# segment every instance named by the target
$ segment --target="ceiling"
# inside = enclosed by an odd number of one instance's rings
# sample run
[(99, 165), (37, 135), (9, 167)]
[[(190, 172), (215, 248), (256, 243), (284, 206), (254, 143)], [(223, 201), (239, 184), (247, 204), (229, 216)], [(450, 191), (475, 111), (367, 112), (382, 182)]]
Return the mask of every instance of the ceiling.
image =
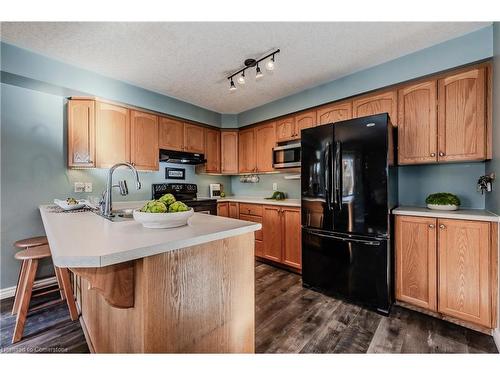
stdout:
[[(416, 51), (489, 25), (485, 22), (391, 23), (387, 22), (371, 23), (367, 22), (295, 23), (288, 22), (272, 23), (178, 23), (106, 22), (74, 23), (33, 22), (16, 23), (2, 23), (1, 36), (4, 41), (89, 70), (176, 98), (221, 113), (239, 113), (266, 103)], [(242, 67), (243, 59), (263, 56), (274, 48), (280, 48), (282, 52), (276, 58), (277, 67), (272, 74), (263, 69), (265, 77), (256, 83), (253, 69), (247, 73), (247, 84), (230, 93), (226, 76)]]

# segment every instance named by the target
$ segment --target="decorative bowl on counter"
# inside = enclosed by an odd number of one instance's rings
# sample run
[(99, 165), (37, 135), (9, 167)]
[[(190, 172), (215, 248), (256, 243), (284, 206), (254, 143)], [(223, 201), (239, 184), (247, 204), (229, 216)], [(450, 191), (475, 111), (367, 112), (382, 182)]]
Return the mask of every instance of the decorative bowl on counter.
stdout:
[(191, 210), (180, 212), (160, 213), (156, 213), (142, 212), (138, 209), (133, 211), (133, 216), (134, 220), (139, 222), (146, 228), (158, 229), (171, 228), (187, 225), (188, 220), (194, 213), (193, 207), (189, 209)]
[(427, 204), (427, 208), (434, 210), (453, 211), (457, 210), (459, 206), (455, 205), (450, 205), (452, 204), (445, 205), (431, 204)]
[(452, 211), (457, 210), (461, 203), (459, 198), (455, 195), (451, 193), (445, 192), (441, 192), (439, 193), (435, 193), (431, 194), (427, 197), (425, 201), (429, 209), (433, 210)]

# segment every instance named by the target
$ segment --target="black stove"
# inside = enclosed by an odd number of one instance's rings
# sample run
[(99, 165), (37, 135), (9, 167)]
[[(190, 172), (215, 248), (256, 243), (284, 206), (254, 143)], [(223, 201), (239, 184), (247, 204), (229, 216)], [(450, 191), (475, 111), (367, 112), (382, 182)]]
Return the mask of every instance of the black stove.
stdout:
[(193, 208), (195, 212), (207, 213), (208, 214), (217, 215), (217, 203), (216, 199), (201, 198), (197, 198), (197, 184), (179, 183), (161, 183), (157, 184), (152, 184), (152, 199), (158, 199), (163, 195), (169, 193), (173, 194), (176, 200), (180, 201)]

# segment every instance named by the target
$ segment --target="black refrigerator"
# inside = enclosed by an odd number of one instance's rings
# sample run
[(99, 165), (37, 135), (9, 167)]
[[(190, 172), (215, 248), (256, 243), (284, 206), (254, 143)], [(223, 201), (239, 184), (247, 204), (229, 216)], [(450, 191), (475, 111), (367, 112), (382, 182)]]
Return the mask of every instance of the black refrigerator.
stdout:
[(306, 129), (301, 132), (301, 209), (302, 231), (302, 279), (305, 286), (336, 297), (372, 308), (381, 313), (388, 314), (392, 303), (393, 295), (393, 257), (391, 231), (392, 227), (390, 211), (397, 205), (397, 168), (395, 164), (396, 134), (391, 124), (388, 114), (379, 114)]

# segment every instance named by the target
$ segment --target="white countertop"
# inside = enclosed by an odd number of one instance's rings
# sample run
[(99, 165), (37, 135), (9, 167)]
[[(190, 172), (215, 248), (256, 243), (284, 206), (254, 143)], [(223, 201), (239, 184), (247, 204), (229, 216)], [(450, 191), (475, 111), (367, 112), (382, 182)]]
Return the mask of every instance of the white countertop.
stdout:
[(500, 218), (499, 216), (484, 209), (461, 209), (454, 211), (444, 211), (432, 210), (423, 207), (401, 206), (393, 209), (392, 213), (396, 215), (401, 215), (418, 216), (427, 217), (444, 218), (468, 220), (499, 222)]
[(276, 200), (272, 200), (263, 198), (255, 197), (234, 196), (230, 196), (218, 199), (217, 202), (232, 202), (249, 203), (269, 205), (289, 206), (296, 207), (301, 207), (301, 199), (294, 199)]
[[(196, 213), (190, 218), (187, 226), (168, 229), (147, 229), (134, 220), (119, 222), (112, 222), (92, 212), (68, 213), (60, 213), (50, 212), (48, 204), (39, 207), (48, 240), (50, 245), (54, 264), (60, 267), (101, 267), (124, 262), (174, 250), (253, 232), (262, 228), (261, 224), (252, 222), (204, 214)], [(114, 202), (114, 209), (140, 207), (143, 202)]]

